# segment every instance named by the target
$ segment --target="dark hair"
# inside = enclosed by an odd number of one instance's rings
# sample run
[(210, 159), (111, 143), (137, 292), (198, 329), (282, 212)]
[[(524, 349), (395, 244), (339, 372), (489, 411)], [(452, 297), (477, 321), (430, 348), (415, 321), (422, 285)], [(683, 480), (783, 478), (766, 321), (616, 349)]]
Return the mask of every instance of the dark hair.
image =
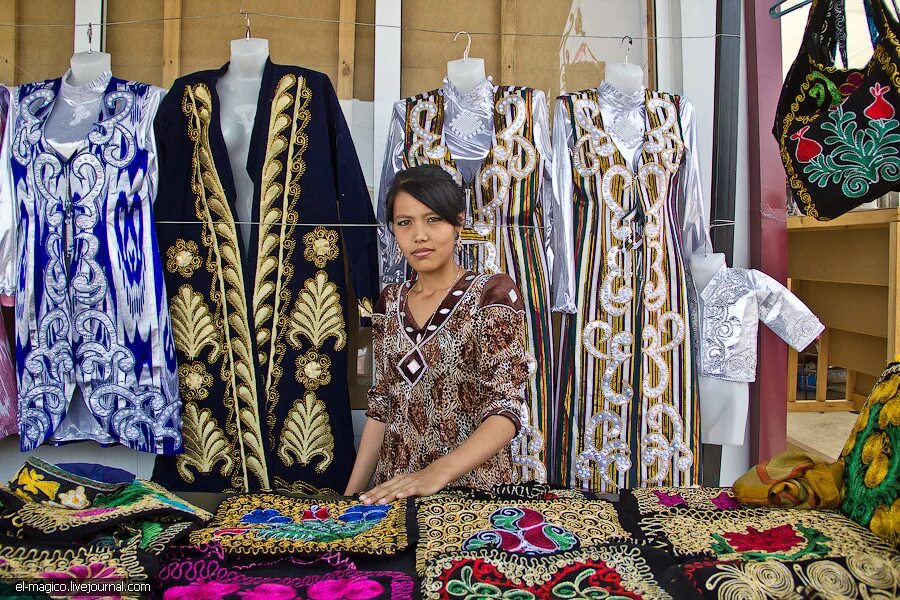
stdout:
[(441, 166), (430, 164), (422, 164), (397, 173), (387, 193), (386, 200), (386, 212), (388, 224), (393, 221), (394, 211), (394, 202), (400, 191), (405, 192), (429, 208), (446, 221), (457, 227), (463, 224), (458, 216), (466, 210), (464, 193), (449, 174)]

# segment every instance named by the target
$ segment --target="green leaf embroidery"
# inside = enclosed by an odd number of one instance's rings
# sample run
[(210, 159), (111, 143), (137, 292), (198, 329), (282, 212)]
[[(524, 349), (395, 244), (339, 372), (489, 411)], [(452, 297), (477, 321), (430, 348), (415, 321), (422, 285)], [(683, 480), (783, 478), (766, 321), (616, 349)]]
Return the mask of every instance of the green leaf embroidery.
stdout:
[(883, 180), (890, 181), (900, 181), (900, 159), (897, 147), (900, 142), (900, 134), (894, 132), (900, 125), (896, 119), (884, 119), (870, 120), (865, 129), (859, 129), (855, 120), (857, 114), (839, 107), (829, 112), (827, 121), (822, 123), (821, 129), (832, 134), (823, 140), (826, 145), (834, 147), (828, 152), (824, 152), (812, 160), (803, 168), (811, 183), (823, 188), (830, 184), (841, 185), (842, 193), (849, 198), (858, 198), (866, 195), (871, 185)]

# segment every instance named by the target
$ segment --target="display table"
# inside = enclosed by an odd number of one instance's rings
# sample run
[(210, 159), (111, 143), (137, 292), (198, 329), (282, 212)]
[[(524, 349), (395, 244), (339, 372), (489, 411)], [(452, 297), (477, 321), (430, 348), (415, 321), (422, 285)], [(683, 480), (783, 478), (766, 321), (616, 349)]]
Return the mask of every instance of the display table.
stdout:
[[(900, 319), (898, 315), (898, 226), (900, 222), (900, 208), (882, 209), (853, 211), (831, 221), (820, 221), (804, 216), (788, 217), (788, 276), (790, 289), (808, 305), (826, 327), (819, 340), (815, 400), (797, 400), (798, 355), (793, 349), (789, 350), (787, 411), (859, 411), (871, 387), (873, 381), (858, 382), (859, 373), (876, 378), (892, 358), (900, 352)], [(843, 399), (826, 400), (828, 366), (841, 366), (847, 369), (847, 390)]]

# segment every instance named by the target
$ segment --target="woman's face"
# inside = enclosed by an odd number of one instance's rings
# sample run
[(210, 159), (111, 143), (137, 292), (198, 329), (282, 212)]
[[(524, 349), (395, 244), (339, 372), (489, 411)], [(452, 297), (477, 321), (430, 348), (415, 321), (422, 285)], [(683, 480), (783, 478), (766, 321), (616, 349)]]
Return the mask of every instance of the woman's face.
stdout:
[(404, 256), (413, 269), (420, 273), (433, 271), (454, 260), (454, 245), (460, 229), (445, 220), (428, 207), (404, 191), (400, 191), (394, 199), (393, 231)]

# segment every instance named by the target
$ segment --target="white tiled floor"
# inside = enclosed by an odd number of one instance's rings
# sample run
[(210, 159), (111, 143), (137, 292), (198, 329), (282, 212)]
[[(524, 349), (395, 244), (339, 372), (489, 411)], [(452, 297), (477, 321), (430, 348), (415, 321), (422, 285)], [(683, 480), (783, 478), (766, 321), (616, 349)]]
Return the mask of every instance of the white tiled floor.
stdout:
[(851, 412), (789, 412), (787, 416), (787, 433), (788, 441), (803, 449), (812, 450), (821, 454), (833, 461), (838, 459), (842, 449), (858, 415)]

